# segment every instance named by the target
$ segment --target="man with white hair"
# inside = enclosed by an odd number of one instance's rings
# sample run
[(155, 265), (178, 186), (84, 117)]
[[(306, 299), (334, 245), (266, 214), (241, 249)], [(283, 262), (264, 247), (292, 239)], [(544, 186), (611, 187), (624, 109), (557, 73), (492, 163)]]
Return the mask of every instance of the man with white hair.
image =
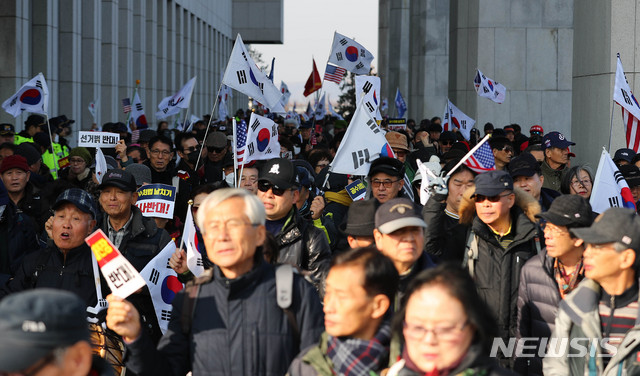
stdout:
[[(319, 298), (314, 288), (299, 276), (291, 272), (288, 265), (277, 269), (264, 261), (261, 248), (266, 236), (265, 222), (266, 218), (265, 209), (261, 201), (247, 190), (230, 188), (214, 191), (200, 205), (197, 215), (197, 223), (202, 233), (208, 257), (215, 266), (209, 270), (209, 280), (181, 291), (173, 302), (172, 319), (156, 350), (146, 331), (141, 330), (139, 316), (132, 304), (110, 294), (106, 325), (123, 337), (128, 349), (127, 368), (139, 375), (183, 375), (191, 371), (196, 375), (214, 372), (227, 375), (270, 375), (283, 374), (299, 351), (315, 343), (323, 330), (323, 316)], [(276, 273), (288, 279), (288, 284), (282, 284), (280, 276), (276, 282)], [(289, 288), (288, 294), (275, 293), (284, 286)], [(282, 298), (290, 303), (282, 304)]]

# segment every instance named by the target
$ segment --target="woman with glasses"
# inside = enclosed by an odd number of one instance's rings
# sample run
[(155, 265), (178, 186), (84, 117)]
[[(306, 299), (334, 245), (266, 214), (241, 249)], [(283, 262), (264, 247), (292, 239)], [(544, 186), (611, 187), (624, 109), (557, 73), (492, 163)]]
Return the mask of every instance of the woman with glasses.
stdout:
[(588, 200), (591, 195), (593, 184), (593, 177), (594, 175), (592, 169), (586, 165), (575, 165), (562, 174), (560, 189), (562, 194), (572, 194), (579, 195)]
[(402, 307), (394, 319), (394, 327), (403, 343), (401, 359), (390, 368), (386, 376), (441, 375), (511, 375), (512, 373), (499, 367), (495, 357), (489, 356), (496, 326), (489, 309), (477, 294), (475, 285), (468, 272), (454, 264), (446, 263), (434, 268), (426, 270), (415, 277), (408, 287)]

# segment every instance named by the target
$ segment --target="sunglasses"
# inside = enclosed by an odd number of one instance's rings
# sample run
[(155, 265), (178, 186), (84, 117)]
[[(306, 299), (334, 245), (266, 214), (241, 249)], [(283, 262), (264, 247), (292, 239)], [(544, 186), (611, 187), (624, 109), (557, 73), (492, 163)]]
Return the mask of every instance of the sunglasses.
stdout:
[(509, 195), (512, 193), (507, 193), (505, 194), (493, 196), (488, 196), (477, 194), (473, 197), (476, 203), (480, 203), (485, 201), (486, 200), (487, 200), (494, 203), (500, 201), (501, 198)]
[(190, 153), (195, 152), (199, 149), (197, 147), (193, 146), (192, 147), (186, 148), (184, 148), (183, 152), (187, 152)]
[(444, 146), (445, 145), (453, 145), (454, 143), (454, 141), (448, 140), (443, 140), (445, 141), (440, 141), (440, 144)]
[(258, 190), (262, 192), (267, 192), (271, 189), (273, 194), (277, 196), (281, 196), (289, 189), (279, 188), (271, 183), (264, 181), (260, 181), (262, 182), (258, 182)]
[(207, 150), (210, 152), (220, 153), (227, 147), (217, 148), (209, 146), (207, 146)]

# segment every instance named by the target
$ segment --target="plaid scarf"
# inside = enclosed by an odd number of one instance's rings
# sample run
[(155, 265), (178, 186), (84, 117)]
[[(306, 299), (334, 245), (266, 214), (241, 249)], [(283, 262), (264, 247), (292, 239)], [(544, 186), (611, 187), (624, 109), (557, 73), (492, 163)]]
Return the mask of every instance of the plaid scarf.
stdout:
[(554, 273), (556, 282), (558, 286), (560, 295), (562, 299), (574, 289), (584, 277), (584, 270), (583, 259), (580, 259), (573, 272), (567, 275), (564, 265), (556, 258), (554, 262)]
[(333, 364), (333, 368), (338, 375), (351, 376), (369, 376), (371, 371), (375, 371), (384, 365), (380, 363), (389, 355), (390, 333), (390, 326), (388, 322), (383, 322), (373, 339), (368, 341), (354, 338), (346, 338), (342, 339), (337, 337), (328, 336), (328, 341), (327, 354)]

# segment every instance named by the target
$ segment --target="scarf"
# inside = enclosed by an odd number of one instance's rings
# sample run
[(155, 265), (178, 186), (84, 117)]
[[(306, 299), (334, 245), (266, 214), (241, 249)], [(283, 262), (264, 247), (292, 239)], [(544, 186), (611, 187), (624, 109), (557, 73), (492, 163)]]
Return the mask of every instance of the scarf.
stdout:
[(580, 259), (573, 272), (567, 275), (564, 265), (556, 258), (554, 262), (554, 273), (556, 282), (562, 299), (575, 288), (584, 277), (584, 270), (583, 259)]
[(353, 201), (345, 189), (342, 190), (338, 192), (332, 192), (328, 191), (324, 193), (326, 199), (330, 202), (335, 202), (342, 205), (349, 207)]
[(383, 322), (380, 327), (374, 338), (368, 341), (354, 338), (343, 338), (328, 336), (328, 340), (327, 355), (333, 363), (333, 368), (339, 375), (350, 376), (369, 376), (369, 371), (376, 371), (385, 365), (382, 363), (389, 354), (390, 337), (391, 331), (390, 326), (388, 322)]

